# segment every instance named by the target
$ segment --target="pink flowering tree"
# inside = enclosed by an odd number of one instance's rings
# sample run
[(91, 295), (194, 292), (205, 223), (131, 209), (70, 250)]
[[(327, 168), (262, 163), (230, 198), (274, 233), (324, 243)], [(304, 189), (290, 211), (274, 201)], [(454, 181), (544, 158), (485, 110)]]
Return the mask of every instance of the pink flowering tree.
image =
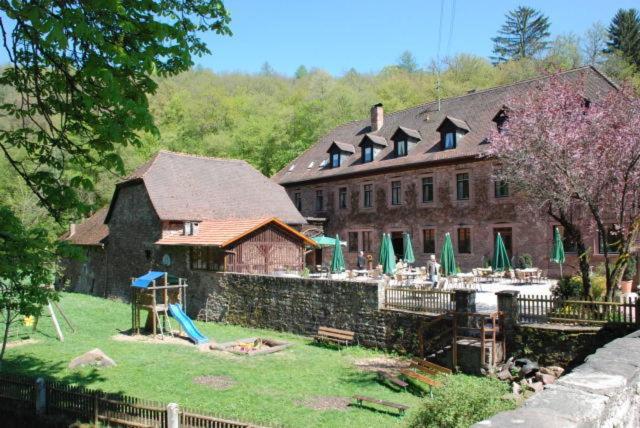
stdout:
[[(584, 294), (587, 298), (590, 290), (588, 248), (582, 238), (593, 228), (609, 243), (602, 246), (605, 263), (607, 300), (610, 300), (635, 247), (640, 229), (639, 191), (640, 181), (640, 100), (628, 88), (587, 95), (585, 91), (585, 80), (569, 81), (566, 77), (555, 75), (529, 89), (527, 96), (509, 100), (506, 107), (507, 119), (500, 131), (491, 136), (487, 155), (497, 158), (502, 163), (498, 178), (508, 181), (536, 209), (545, 212), (561, 224), (577, 244), (584, 287)], [(576, 210), (588, 213), (588, 222), (574, 220)]]

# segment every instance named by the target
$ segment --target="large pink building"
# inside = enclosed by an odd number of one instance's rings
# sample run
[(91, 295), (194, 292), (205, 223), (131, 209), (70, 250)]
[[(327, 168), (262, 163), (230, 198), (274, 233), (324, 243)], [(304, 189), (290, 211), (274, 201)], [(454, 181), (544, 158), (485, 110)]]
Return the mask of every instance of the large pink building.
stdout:
[[(470, 92), (465, 95), (431, 102), (401, 111), (386, 113), (381, 104), (373, 105), (370, 118), (344, 124), (332, 130), (275, 175), (274, 180), (284, 186), (297, 207), (310, 223), (320, 225), (326, 235), (338, 235), (348, 243), (345, 254), (346, 261), (353, 266), (358, 251), (362, 250), (376, 257), (382, 232), (390, 233), (397, 251), (401, 252), (402, 232), (411, 234), (417, 265), (424, 265), (430, 253), (438, 253), (445, 233), (451, 234), (457, 261), (463, 270), (480, 266), (493, 255), (494, 235), (500, 231), (514, 263), (524, 254), (532, 255), (535, 265), (556, 274), (557, 266), (549, 262), (554, 222), (536, 212), (528, 212), (507, 184), (494, 181), (495, 160), (481, 157), (488, 135), (500, 126), (505, 117), (504, 108), (510, 98), (523, 95), (546, 78), (543, 77), (494, 88)], [(592, 100), (617, 86), (592, 66), (561, 73), (561, 78), (583, 82), (587, 94)], [(593, 252), (592, 263), (597, 264), (602, 243), (594, 233), (586, 239)], [(577, 268), (574, 244), (567, 241), (568, 265)]]

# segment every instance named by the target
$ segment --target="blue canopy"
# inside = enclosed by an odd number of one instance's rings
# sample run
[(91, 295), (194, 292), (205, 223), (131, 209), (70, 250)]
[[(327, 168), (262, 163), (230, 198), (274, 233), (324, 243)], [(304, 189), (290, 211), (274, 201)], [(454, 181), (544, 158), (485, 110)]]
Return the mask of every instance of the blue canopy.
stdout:
[(166, 274), (165, 272), (155, 271), (149, 271), (148, 273), (142, 276), (137, 278), (133, 281), (132, 286), (142, 288), (148, 288), (151, 283), (156, 279), (162, 277)]

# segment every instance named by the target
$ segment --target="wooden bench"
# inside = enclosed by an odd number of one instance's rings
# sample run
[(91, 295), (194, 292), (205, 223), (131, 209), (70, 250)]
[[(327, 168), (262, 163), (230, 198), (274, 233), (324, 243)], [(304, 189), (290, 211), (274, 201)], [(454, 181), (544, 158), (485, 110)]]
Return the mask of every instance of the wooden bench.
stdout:
[(442, 387), (443, 385), (442, 383), (436, 380), (430, 378), (424, 375), (418, 373), (409, 369), (400, 369), (400, 373), (408, 378), (414, 379), (424, 383), (432, 387)]
[(390, 407), (388, 408), (393, 408), (399, 411), (399, 414), (403, 415), (405, 411), (409, 409), (409, 407), (405, 405), (397, 403), (387, 401), (365, 396), (357, 395), (353, 396), (356, 401), (358, 405), (362, 407), (362, 402), (368, 402), (383, 406)]
[(342, 330), (322, 326), (320, 326), (317, 333), (314, 337), (315, 340), (321, 342), (328, 342), (333, 343), (339, 345), (347, 345), (351, 344), (354, 340), (354, 332), (350, 331)]
[(452, 374), (452, 370), (448, 368), (439, 365), (426, 360), (416, 359), (412, 359), (412, 364), (416, 366), (420, 370), (424, 371), (431, 374), (444, 374), (448, 375)]
[(393, 375), (384, 371), (379, 371), (377, 372), (379, 380), (383, 381), (387, 381), (394, 385), (399, 387), (402, 388), (406, 388), (408, 385), (408, 383)]

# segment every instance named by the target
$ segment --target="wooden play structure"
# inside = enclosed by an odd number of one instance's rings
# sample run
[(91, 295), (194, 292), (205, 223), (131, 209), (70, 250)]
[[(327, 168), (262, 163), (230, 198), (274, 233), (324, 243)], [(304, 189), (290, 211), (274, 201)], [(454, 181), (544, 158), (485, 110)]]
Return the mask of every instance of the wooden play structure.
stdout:
[(186, 292), (187, 283), (185, 279), (171, 275), (166, 272), (151, 271), (140, 277), (131, 279), (132, 330), (133, 334), (140, 334), (141, 326), (141, 311), (145, 309), (148, 313), (145, 325), (145, 330), (150, 331), (155, 338), (159, 332), (163, 339), (166, 331), (173, 336), (170, 320), (170, 316), (176, 320), (181, 330), (197, 345), (208, 342), (207, 338), (200, 333), (183, 309), (186, 305)]
[(185, 290), (187, 286), (185, 279), (170, 275), (166, 272), (161, 272), (151, 271), (140, 277), (131, 279), (132, 327), (132, 331), (136, 334), (140, 334), (141, 326), (141, 311), (144, 310), (148, 313), (145, 325), (145, 329), (151, 332), (155, 338), (159, 332), (163, 338), (165, 331), (171, 333), (171, 327), (168, 313), (170, 304), (184, 304), (186, 300)]

